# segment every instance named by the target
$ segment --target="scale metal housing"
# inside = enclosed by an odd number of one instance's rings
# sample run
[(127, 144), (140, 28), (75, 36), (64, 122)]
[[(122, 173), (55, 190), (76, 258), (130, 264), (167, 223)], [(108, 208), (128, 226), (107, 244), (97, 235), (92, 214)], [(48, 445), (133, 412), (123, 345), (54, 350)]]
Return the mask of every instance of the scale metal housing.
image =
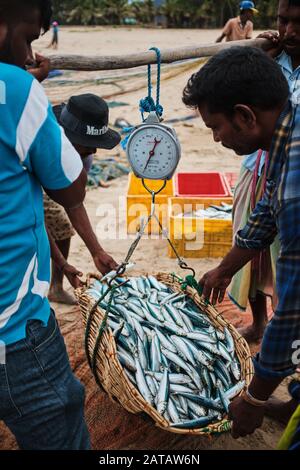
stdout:
[(129, 138), (127, 146), (127, 157), (135, 176), (143, 179), (158, 180), (170, 180), (175, 173), (181, 157), (181, 147), (175, 131), (173, 128), (161, 123), (155, 112), (151, 112), (146, 121), (136, 128)]

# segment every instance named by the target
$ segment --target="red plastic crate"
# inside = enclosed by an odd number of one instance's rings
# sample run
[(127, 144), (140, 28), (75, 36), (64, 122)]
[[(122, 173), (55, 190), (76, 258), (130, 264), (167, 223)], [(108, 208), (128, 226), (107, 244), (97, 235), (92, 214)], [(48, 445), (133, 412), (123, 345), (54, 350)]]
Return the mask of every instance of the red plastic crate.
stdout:
[(225, 182), (225, 178), (219, 171), (214, 173), (178, 173), (175, 178), (175, 196), (180, 197), (208, 197), (213, 198), (228, 197), (232, 194), (230, 194), (228, 185)]
[(239, 174), (234, 172), (229, 172), (231, 173), (225, 173), (225, 178), (227, 181), (231, 189), (231, 191), (233, 191), (235, 187), (239, 177)]

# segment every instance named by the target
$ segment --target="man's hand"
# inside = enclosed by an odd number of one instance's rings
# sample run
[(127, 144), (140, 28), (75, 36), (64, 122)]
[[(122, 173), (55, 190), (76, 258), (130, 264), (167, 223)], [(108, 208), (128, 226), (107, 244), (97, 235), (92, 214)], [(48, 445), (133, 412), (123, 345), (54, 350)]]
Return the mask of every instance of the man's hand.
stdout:
[(37, 53), (36, 52), (35, 59), (37, 67), (29, 69), (28, 68), (28, 72), (31, 74), (40, 82), (44, 81), (48, 76), (50, 71), (50, 60)]
[(280, 37), (278, 32), (276, 31), (269, 31), (262, 33), (256, 37), (259, 38), (267, 39), (270, 41), (269, 45), (265, 50), (271, 58), (274, 58), (278, 56), (282, 51), (282, 45), (280, 42)]
[(237, 439), (240, 437), (244, 437), (248, 435), (253, 433), (257, 428), (261, 427), (264, 417), (264, 407), (257, 407), (250, 404), (245, 401), (242, 397), (238, 397), (230, 404), (229, 409), (229, 418), (233, 421), (233, 425), (231, 433), (233, 438)]
[(67, 263), (63, 266), (62, 271), (67, 278), (74, 289), (75, 289), (79, 288), (83, 286), (83, 282), (79, 279), (84, 275), (73, 266)]
[(118, 265), (113, 258), (104, 251), (100, 251), (94, 255), (93, 258), (95, 265), (100, 272), (104, 275), (112, 271), (117, 269)]
[(219, 266), (215, 269), (205, 274), (198, 283), (203, 288), (203, 296), (209, 301), (212, 293), (212, 298), (211, 302), (214, 306), (217, 302), (221, 303), (225, 297), (226, 290), (230, 283), (233, 276), (244, 266), (259, 253), (257, 250), (249, 249), (244, 249), (234, 246), (231, 250), (225, 257)]
[(211, 302), (214, 306), (217, 302), (221, 303), (223, 301), (226, 291), (226, 290), (230, 283), (232, 278), (231, 276), (224, 272), (224, 271), (220, 266), (208, 272), (200, 279), (199, 284), (203, 289), (203, 295), (205, 299), (210, 300), (212, 293), (212, 298)]

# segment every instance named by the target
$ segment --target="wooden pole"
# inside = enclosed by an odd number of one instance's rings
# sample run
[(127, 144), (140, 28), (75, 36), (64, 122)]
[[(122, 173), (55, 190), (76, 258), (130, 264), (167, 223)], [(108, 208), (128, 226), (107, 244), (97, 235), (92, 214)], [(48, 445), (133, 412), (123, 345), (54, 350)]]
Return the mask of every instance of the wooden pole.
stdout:
[[(109, 70), (133, 68), (150, 64), (154, 64), (158, 61), (155, 51), (146, 51), (148, 52), (118, 56), (94, 56), (62, 55), (64, 56), (54, 55), (50, 56), (51, 69), (86, 71), (92, 71)], [(235, 46), (250, 46), (265, 49), (271, 44), (267, 39), (255, 39), (253, 40), (247, 40), (223, 43), (208, 44), (170, 49), (161, 50), (161, 59), (162, 63), (171, 63), (184, 60), (201, 58), (213, 56), (220, 51), (231, 48)]]

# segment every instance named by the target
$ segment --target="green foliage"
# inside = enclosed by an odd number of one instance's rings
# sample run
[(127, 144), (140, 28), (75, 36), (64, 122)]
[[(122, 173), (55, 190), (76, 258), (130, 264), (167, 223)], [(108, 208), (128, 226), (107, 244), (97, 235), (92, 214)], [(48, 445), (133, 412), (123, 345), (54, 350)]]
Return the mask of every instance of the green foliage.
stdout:
[(131, 13), (131, 8), (127, 0), (103, 0), (100, 2), (104, 18), (106, 19), (108, 23), (113, 24), (117, 24), (119, 25), (123, 23), (125, 18)]
[[(195, 27), (218, 28), (222, 27), (229, 18), (237, 15), (239, 0), (119, 0), (53, 0), (54, 12), (54, 17), (62, 24), (80, 24), (84, 25), (107, 24), (124, 24), (126, 19), (130, 18), (134, 19), (140, 24), (150, 24), (154, 23), (156, 15), (165, 15), (169, 27)], [(256, 0), (255, 3), (260, 12), (255, 18), (255, 24), (256, 28), (276, 28), (276, 16), (278, 0)]]
[(156, 15), (156, 9), (153, 0), (136, 0), (132, 2), (131, 7), (131, 12), (133, 16), (134, 16), (138, 23), (143, 24), (150, 24), (154, 23), (155, 13)]

